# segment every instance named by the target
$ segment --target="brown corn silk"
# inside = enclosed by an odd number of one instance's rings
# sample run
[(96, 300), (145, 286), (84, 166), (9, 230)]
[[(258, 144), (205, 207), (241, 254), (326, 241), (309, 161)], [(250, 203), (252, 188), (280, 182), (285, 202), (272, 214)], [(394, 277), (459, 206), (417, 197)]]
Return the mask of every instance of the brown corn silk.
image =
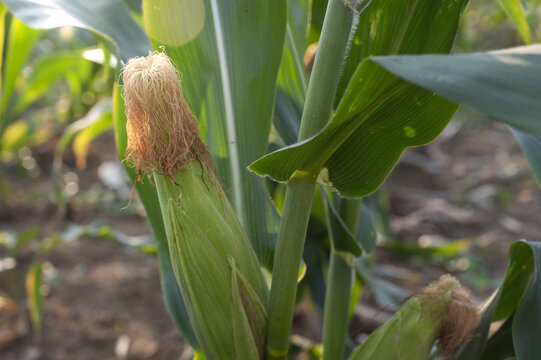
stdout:
[(185, 168), (187, 164), (195, 160), (214, 170), (213, 160), (199, 136), (198, 123), (185, 100), (179, 75), (170, 58), (164, 53), (155, 52), (146, 57), (138, 57), (130, 59), (124, 67), (123, 74), (123, 97), (126, 105), (127, 123), (126, 127), (128, 140), (127, 145), (126, 159), (135, 166), (139, 174), (143, 172), (149, 175), (155, 173), (173, 178), (176, 172)]
[(454, 353), (465, 343), (470, 340), (471, 335), (479, 323), (479, 315), (475, 304), (466, 290), (461, 285), (457, 279), (450, 275), (446, 274), (440, 277), (439, 281), (432, 283), (421, 291), (420, 295), (424, 297), (424, 301), (436, 300), (448, 293), (450, 294), (450, 299), (444, 320), (441, 326), (438, 338), (438, 347), (443, 355), (450, 355)]

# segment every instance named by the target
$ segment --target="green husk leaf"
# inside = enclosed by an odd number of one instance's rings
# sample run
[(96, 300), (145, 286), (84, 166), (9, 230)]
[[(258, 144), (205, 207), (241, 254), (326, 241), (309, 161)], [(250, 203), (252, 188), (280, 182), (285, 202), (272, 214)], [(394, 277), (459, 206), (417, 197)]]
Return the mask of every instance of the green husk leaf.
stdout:
[[(174, 176), (174, 180), (164, 176), (155, 174), (155, 179), (166, 229), (174, 271), (188, 309), (189, 316), (202, 349), (208, 359), (242, 359), (245, 354), (238, 354), (240, 346), (251, 354), (255, 347), (258, 352), (263, 350), (254, 345), (263, 343), (265, 324), (257, 327), (251, 325), (265, 323), (258, 315), (265, 306), (268, 296), (268, 289), (255, 254), (213, 172), (195, 161)], [(240, 294), (247, 293), (246, 299), (233, 292), (232, 281), (239, 278), (241, 273), (244, 279), (237, 284)], [(254, 341), (242, 337), (249, 331)], [(238, 312), (239, 305), (246, 313)], [(230, 334), (235, 334), (233, 343)], [(250, 313), (249, 309), (260, 309)], [(230, 264), (231, 260), (235, 265), (234, 269)], [(251, 345), (244, 347), (246, 341)], [(254, 297), (262, 304), (258, 305)], [(233, 309), (237, 309), (233, 315)]]

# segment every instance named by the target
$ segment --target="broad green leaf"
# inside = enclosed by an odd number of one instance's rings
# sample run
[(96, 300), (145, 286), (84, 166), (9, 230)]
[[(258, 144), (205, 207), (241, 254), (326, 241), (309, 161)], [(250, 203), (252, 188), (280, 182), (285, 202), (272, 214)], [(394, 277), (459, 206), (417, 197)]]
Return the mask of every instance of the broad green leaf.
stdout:
[(320, 36), (326, 10), (328, 4), (328, 0), (312, 0), (312, 4), (310, 18), (310, 27), (308, 36), (307, 41), (308, 44), (314, 43), (318, 41)]
[(440, 53), (448, 53), (454, 40), (454, 35), (457, 31), (460, 16), (468, 0), (450, 1), (435, 1), (413, 0), (407, 1), (387, 0), (371, 1), (360, 15), (359, 22), (346, 59), (336, 98), (337, 105), (360, 61), (372, 56), (403, 54)]
[(370, 254), (375, 248), (377, 237), (377, 233), (375, 227), (375, 217), (372, 210), (366, 205), (365, 206), (364, 199), (361, 205), (361, 209), (358, 222), (356, 236), (357, 241), (361, 246), (365, 252), (365, 253)]
[(304, 142), (279, 150), (264, 157), (251, 165), (250, 169), (261, 176), (268, 175), (277, 181), (286, 182), (297, 172), (305, 172), (316, 175), (323, 169), (319, 182), (336, 190), (344, 197), (360, 197), (371, 193), (379, 187), (393, 168), (402, 152), (406, 147), (426, 144), (435, 138), (444, 128), (458, 107), (419, 87), (408, 84), (381, 70), (373, 63), (365, 61), (357, 70), (339, 107), (329, 124), (320, 133)]
[(309, 17), (312, 0), (289, 0), (287, 6), (287, 14), (286, 37), (277, 82), (278, 88), (283, 90), (291, 96), (295, 103), (302, 107), (306, 93), (308, 81), (308, 75), (304, 67), (303, 58), (305, 51)]
[(508, 359), (514, 357), (515, 353), (513, 345), (512, 335), (512, 331), (513, 317), (509, 317), (504, 323), (498, 330), (488, 341), (486, 345), (486, 348), (480, 360), (503, 360)]
[(531, 167), (539, 185), (541, 186), (541, 137), (523, 132), (512, 128), (510, 128), (513, 134), (519, 143), (521, 148), (527, 159)]
[[(300, 120), (302, 116), (303, 106), (296, 103), (292, 96), (282, 89), (278, 88), (276, 95), (275, 111), (273, 121), (274, 126), (282, 141), (285, 145), (289, 145), (293, 144), (297, 141), (300, 128)], [(304, 105), (304, 99), (302, 103)]]
[(81, 54), (73, 53), (59, 52), (40, 57), (32, 67), (32, 73), (26, 82), (25, 82), (13, 111), (13, 116), (17, 116), (32, 103), (45, 94), (53, 84), (57, 82), (60, 78), (64, 77), (69, 73), (74, 72), (78, 75), (83, 78), (88, 76), (80, 76), (90, 72), (91, 62), (83, 58)]
[[(144, 206), (157, 243), (158, 258), (160, 269), (162, 290), (166, 308), (177, 326), (190, 344), (195, 348), (199, 348), (196, 337), (189, 319), (188, 313), (173, 271), (164, 225), (156, 189), (149, 181), (135, 181), (137, 177), (136, 169), (126, 166), (126, 170), (131, 179), (135, 184), (140, 199)], [(127, 144), (126, 125), (127, 121), (124, 104), (120, 94), (120, 86), (115, 84), (113, 96), (113, 124), (115, 131), (115, 135), (117, 150), (120, 158), (124, 159)]]
[(43, 294), (41, 290), (42, 284), (42, 263), (39, 261), (32, 263), (26, 275), (26, 291), (27, 299), (32, 325), (36, 339), (39, 340), (40, 336), (43, 316)]
[(51, 0), (47, 1), (31, 0), (3, 0), (10, 12), (23, 21), (26, 25), (35, 29), (50, 29), (65, 26), (72, 26), (86, 29), (94, 32), (112, 41), (122, 62), (132, 57), (146, 55), (151, 48), (147, 37), (139, 25), (132, 16), (127, 6), (120, 0)]
[[(68, 146), (72, 143), (79, 133), (83, 132), (87, 129), (94, 127), (100, 129), (104, 126), (110, 129), (112, 122), (111, 118), (112, 110), (112, 105), (110, 97), (101, 100), (93, 106), (89, 112), (82, 118), (70, 124), (64, 131), (55, 149), (55, 154), (52, 168), (53, 190), (56, 203), (61, 212), (65, 210), (66, 200), (60, 184), (60, 178), (63, 160), (63, 156)], [(82, 161), (77, 158), (79, 164)]]
[(386, 281), (386, 279), (378, 278), (369, 267), (367, 263), (367, 259), (364, 257), (357, 260), (355, 264), (355, 269), (359, 277), (362, 281), (363, 285), (370, 289), (374, 296), (374, 298), (377, 304), (382, 307), (397, 310), (402, 301), (409, 295), (405, 289), (401, 288), (394, 284)]
[(531, 31), (526, 18), (524, 9), (521, 0), (498, 0), (499, 3), (504, 10), (512, 21), (516, 27), (522, 39), (526, 44), (530, 44), (532, 36)]
[(538, 359), (541, 352), (541, 343), (539, 340), (539, 335), (541, 331), (541, 244), (537, 242), (529, 242), (528, 244), (531, 248), (533, 252), (534, 268), (528, 287), (514, 315), (512, 331), (516, 355), (518, 360), (533, 360)]
[[(516, 311), (527, 312), (532, 319), (538, 319), (539, 313), (539, 307), (531, 307), (531, 303), (523, 300), (532, 300), (536, 296), (528, 297), (534, 295), (541, 287), (541, 283), (533, 280), (532, 274), (537, 270), (541, 248), (535, 243), (521, 241), (513, 243), (509, 252), (509, 264), (505, 278), (501, 286), (490, 298), (486, 300), (480, 308), (481, 314), (480, 324), (472, 336), (472, 340), (464, 345), (456, 354), (446, 359), (461, 360), (480, 359), (487, 345), (487, 339), (491, 323), (499, 320), (503, 320), (511, 316)], [(521, 340), (524, 345), (523, 350), (527, 352), (534, 349), (525, 343), (531, 343), (532, 338), (536, 338), (540, 330), (536, 328), (537, 332), (529, 333), (520, 332), (525, 338)], [(513, 322), (513, 328), (526, 325), (523, 324), (528, 321), (517, 323), (516, 316)], [(535, 325), (539, 327), (539, 322)]]
[(216, 160), (218, 171), (226, 187), (238, 217), (248, 234), (261, 261), (269, 267), (271, 262), (278, 217), (263, 187), (261, 180), (245, 169), (253, 160), (265, 153), (271, 124), (277, 74), (284, 42), (286, 25), (286, 0), (263, 1), (243, 0), (233, 0), (226, 3), (215, 0), (178, 1), (166, 0), (143, 1), (143, 11), (146, 27), (155, 50), (162, 48), (175, 62), (180, 72), (187, 101), (200, 122), (202, 137)]
[[(330, 198), (324, 191), (321, 192), (324, 196), (326, 214), (329, 233), (334, 250), (340, 253), (347, 253), (354, 257), (358, 257), (362, 255), (363, 251), (361, 244), (357, 243), (356, 238), (352, 233), (354, 230), (350, 229), (343, 219), (343, 215), (337, 209), (342, 210), (345, 206), (345, 201), (349, 201), (346, 199), (335, 197), (332, 202)], [(351, 201), (359, 201), (357, 200), (350, 200)], [(360, 209), (360, 203), (358, 205)]]
[[(409, 84), (386, 72), (365, 58), (359, 65), (353, 75), (336, 111), (327, 126), (315, 136), (303, 142), (282, 149), (266, 156), (251, 165), (250, 169), (262, 176), (267, 175), (278, 181), (286, 182), (297, 172), (304, 172), (314, 175), (320, 174), (320, 183), (335, 189), (344, 197), (360, 197), (375, 191), (385, 179), (406, 147), (426, 144), (435, 138), (444, 128), (458, 107), (419, 87)], [(359, 27), (378, 29), (378, 36), (368, 36), (362, 46), (373, 47), (380, 53), (397, 51), (404, 52), (449, 52), (456, 30), (456, 25), (466, 1), (444, 1), (436, 2), (425, 0), (415, 1), (415, 6), (407, 7), (406, 12), (400, 5), (405, 2), (394, 0), (371, 3), (361, 15)], [(421, 23), (424, 30), (432, 30), (434, 35), (417, 39), (409, 33), (417, 34)], [(368, 16), (373, 13), (378, 14), (378, 9), (387, 9), (389, 16)], [(402, 17), (411, 18), (416, 21), (400, 21)]]
[(9, 108), (12, 104), (11, 103), (16, 80), (23, 67), (27, 62), (33, 48), (41, 33), (28, 27), (17, 18), (12, 18), (10, 23), (9, 32), (6, 39), (6, 47), (3, 61), (2, 76), (2, 98), (0, 110), (0, 135), (7, 124), (8, 119), (11, 118)]
[(541, 122), (538, 117), (541, 112), (541, 102), (538, 97), (541, 92), (541, 44), (480, 53), (452, 55), (394, 56), (373, 58), (373, 61), (395, 74), (413, 83), (435, 92), (453, 102), (466, 105), (476, 110), (486, 114), (519, 130), (541, 135)]
[(308, 75), (305, 68), (303, 58), (305, 52), (309, 17), (312, 4), (312, 0), (289, 0), (287, 17), (286, 36), (282, 57), (278, 74), (276, 102), (273, 123), (278, 133), (286, 145), (296, 142), (300, 125), (300, 121), (308, 84)]
[(89, 150), (90, 144), (93, 140), (103, 133), (107, 131), (112, 129), (112, 118), (110, 113), (105, 115), (100, 118), (94, 123), (90, 125), (78, 133), (74, 138), (72, 146), (76, 161), (76, 167), (83, 170), (86, 166), (86, 161)]

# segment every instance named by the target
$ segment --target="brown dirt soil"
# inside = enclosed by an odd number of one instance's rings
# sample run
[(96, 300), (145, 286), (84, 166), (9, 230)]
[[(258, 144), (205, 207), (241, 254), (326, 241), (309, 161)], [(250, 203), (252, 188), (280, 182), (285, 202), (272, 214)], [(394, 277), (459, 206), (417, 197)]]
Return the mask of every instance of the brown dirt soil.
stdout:
[[(177, 359), (185, 346), (184, 341), (165, 311), (160, 288), (158, 267), (154, 258), (150, 256), (123, 249), (111, 240), (83, 238), (68, 244), (63, 245), (53, 252), (49, 259), (58, 272), (58, 284), (49, 288), (44, 304), (44, 321), (40, 343), (33, 342), (30, 334), (15, 342), (3, 352), (1, 358), (6, 360), (25, 359), (41, 359), (45, 360), (68, 359)], [(133, 219), (134, 225), (141, 220)]]

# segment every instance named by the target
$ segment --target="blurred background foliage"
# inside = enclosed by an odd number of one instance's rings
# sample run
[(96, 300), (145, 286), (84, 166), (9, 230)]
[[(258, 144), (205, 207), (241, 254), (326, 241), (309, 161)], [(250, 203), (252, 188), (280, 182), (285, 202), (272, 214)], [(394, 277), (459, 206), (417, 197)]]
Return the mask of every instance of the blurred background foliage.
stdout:
[[(35, 338), (39, 338), (43, 320), (43, 303), (55, 286), (60, 288), (62, 283), (50, 255), (59, 245), (73, 242), (80, 237), (113, 239), (125, 248), (153, 254), (155, 250), (149, 228), (144, 225), (143, 213), (114, 149), (112, 129), (112, 95), (118, 61), (102, 39), (85, 30), (69, 27), (46, 31), (30, 29), (2, 8), (5, 15), (2, 40), (0, 127), (0, 281), (0, 304), (27, 302)], [(441, 272), (456, 272), (479, 297), (489, 294), (497, 285), (505, 269), (505, 255), (512, 238), (507, 243), (495, 244), (492, 240), (503, 238), (485, 230), (491, 226), (525, 236), (536, 233), (535, 219), (518, 218), (513, 214), (514, 204), (522, 198), (541, 203), (535, 181), (524, 160), (516, 155), (516, 145), (502, 126), (487, 125), (483, 116), (463, 107), (442, 135), (443, 141), (454, 139), (452, 145), (444, 143), (433, 148), (409, 151), (397, 169), (401, 178), (391, 177), (390, 184), (364, 200), (362, 215), (376, 225), (363, 227), (354, 235), (362, 244), (377, 244), (374, 253), (358, 262), (355, 296), (390, 311), (407, 294)], [(472, 0), (468, 6), (452, 53), (460, 53), (490, 50), (537, 42), (541, 37), (541, 0), (510, 1)], [(323, 304), (329, 242), (324, 203), (329, 195), (319, 190), (314, 201), (304, 256), (308, 270), (299, 290), (300, 309), (295, 326), (312, 338), (320, 336), (303, 313), (319, 312)], [(406, 188), (412, 169), (419, 173), (413, 182), (426, 175), (427, 183), (449, 170), (453, 173), (450, 181), (464, 179), (462, 183), (447, 183), (451, 188), (437, 188), (442, 184), (435, 184), (429, 194), (415, 199), (396, 194)], [(485, 156), (499, 145), (503, 146), (491, 164), (500, 168), (489, 175), (466, 171), (479, 165), (451, 163), (445, 152), (464, 146), (466, 156)], [(0, 305), (0, 332), (11, 331), (11, 337), (0, 338), (0, 350), (29, 331), (22, 325), (15, 326), (9, 316), (21, 316), (19, 310), (10, 310)], [(313, 0), (311, 24), (306, 43), (308, 55), (319, 38), (326, 5), (326, 0)], [(421, 223), (432, 215), (418, 209), (424, 207), (430, 212), (430, 206), (440, 206), (456, 223), (434, 220), (436, 229)], [(380, 314), (365, 307), (351, 310), (362, 322), (376, 322)], [(267, 187), (279, 211), (283, 201), (284, 187), (267, 181)], [(125, 0), (136, 20), (141, 23), (141, 1)], [(270, 150), (289, 143), (272, 130)], [(484, 213), (478, 220), (489, 225), (470, 224), (464, 218), (476, 211)], [(446, 192), (446, 203), (429, 203), (428, 197)], [(516, 3), (523, 3), (524, 19), (514, 11)], [(299, 348), (318, 350), (301, 338)], [(472, 142), (477, 138), (490, 149), (478, 149)], [(302, 302), (304, 293), (310, 294), (314, 304)], [(447, 228), (459, 227), (463, 221), (466, 230), (453, 232)], [(352, 334), (361, 334), (359, 325), (354, 322)], [(491, 182), (482, 176), (495, 176), (497, 180)], [(478, 231), (467, 232), (467, 226), (477, 227)], [(409, 215), (416, 211), (421, 220)], [(441, 169), (450, 163), (451, 169)], [(364, 285), (371, 290), (361, 291)]]

